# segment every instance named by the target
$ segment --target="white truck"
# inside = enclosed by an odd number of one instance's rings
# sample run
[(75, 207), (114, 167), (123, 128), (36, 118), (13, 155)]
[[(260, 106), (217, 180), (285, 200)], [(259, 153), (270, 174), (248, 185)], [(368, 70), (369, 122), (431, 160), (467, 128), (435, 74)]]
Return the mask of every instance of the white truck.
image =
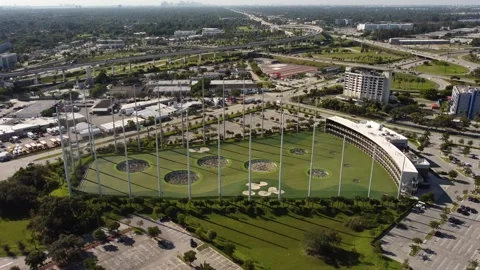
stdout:
[(31, 132), (28, 132), (27, 135), (27, 137), (33, 140), (38, 139), (38, 136), (35, 134)]

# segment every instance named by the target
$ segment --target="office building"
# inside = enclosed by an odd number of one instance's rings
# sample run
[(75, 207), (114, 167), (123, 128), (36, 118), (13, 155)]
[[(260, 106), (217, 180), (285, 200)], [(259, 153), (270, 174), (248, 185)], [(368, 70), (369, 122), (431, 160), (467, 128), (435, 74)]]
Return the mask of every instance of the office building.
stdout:
[(326, 132), (343, 139), (361, 150), (371, 157), (375, 156), (375, 160), (386, 170), (400, 190), (399, 194), (412, 195), (416, 193), (419, 182), (423, 181), (422, 174), (418, 171), (417, 167), (423, 170), (429, 166), (428, 161), (414, 157), (411, 159), (404, 151), (407, 147), (408, 143), (408, 139), (404, 136), (394, 131), (384, 127), (380, 124), (372, 121), (366, 121), (357, 123), (341, 117), (335, 116), (326, 119)]
[(0, 53), (3, 53), (7, 51), (12, 48), (12, 44), (9, 42), (4, 42), (6, 43), (1, 43), (0, 46)]
[(196, 35), (196, 31), (192, 30), (178, 30), (174, 32), (174, 36), (177, 37), (187, 37), (192, 35)]
[(216, 35), (225, 33), (225, 31), (223, 30), (221, 30), (217, 28), (203, 28), (202, 31), (202, 35), (205, 36)]
[(6, 70), (10, 70), (14, 69), (16, 64), (17, 64), (17, 54), (15, 53), (3, 53), (5, 54), (0, 54), (0, 69)]
[(480, 115), (480, 87), (476, 87), (464, 85), (455, 85), (452, 90), (451, 102), (450, 111), (449, 111), (451, 115), (462, 117), (466, 117), (472, 120), (476, 116)]
[(343, 95), (349, 98), (351, 98), (357, 101), (368, 100), (374, 100), (386, 104), (390, 98), (390, 89), (392, 76), (392, 72), (389, 70), (379, 70), (356, 68), (346, 67)]
[(367, 23), (363, 24), (358, 24), (357, 26), (357, 30), (360, 31), (370, 31), (383, 30), (398, 29), (405, 30), (409, 30), (413, 29), (413, 24), (411, 23), (406, 23), (402, 24), (398, 23), (384, 23), (376, 24)]

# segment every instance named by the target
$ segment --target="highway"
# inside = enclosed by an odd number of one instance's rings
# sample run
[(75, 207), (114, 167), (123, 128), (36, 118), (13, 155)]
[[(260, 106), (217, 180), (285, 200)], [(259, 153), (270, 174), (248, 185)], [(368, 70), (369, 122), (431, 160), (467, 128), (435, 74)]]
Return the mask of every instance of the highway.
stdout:
[(82, 67), (99, 65), (123, 63), (129, 63), (138, 61), (159, 60), (157, 59), (167, 58), (175, 56), (181, 56), (215, 52), (226, 51), (230, 51), (257, 47), (274, 45), (298, 41), (312, 38), (322, 33), (323, 29), (316, 27), (317, 31), (303, 36), (289, 37), (278, 40), (271, 40), (255, 42), (250, 43), (218, 47), (207, 48), (187, 50), (175, 52), (171, 52), (156, 54), (136, 56), (113, 59), (106, 61), (95, 61), (70, 65), (66, 65), (51, 67), (37, 68), (21, 71), (6, 73), (0, 73), (0, 78), (11, 78), (21, 76), (33, 75), (46, 72), (53, 71), (71, 70), (78, 69)]

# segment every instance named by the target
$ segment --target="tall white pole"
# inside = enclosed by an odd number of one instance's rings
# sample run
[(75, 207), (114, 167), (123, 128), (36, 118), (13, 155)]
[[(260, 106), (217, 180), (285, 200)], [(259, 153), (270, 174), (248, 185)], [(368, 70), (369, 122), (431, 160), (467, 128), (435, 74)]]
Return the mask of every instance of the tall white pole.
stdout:
[(222, 195), (222, 181), (221, 162), (221, 149), (220, 130), (220, 117), (218, 117), (218, 127), (217, 134), (218, 136), (217, 141), (218, 147), (217, 145), (218, 151), (218, 192), (219, 198), (221, 201)]
[(64, 171), (68, 189), (69, 194), (70, 198), (72, 194), (72, 189), (70, 181), (70, 177), (66, 160), (67, 160), (65, 155), (64, 142), (61, 128), (59, 115), (58, 106), (56, 108), (57, 119), (59, 131), (59, 135), (61, 142), (62, 153), (62, 157), (64, 165)]
[(129, 198), (133, 197), (132, 196), (131, 180), (130, 177), (129, 166), (128, 153), (126, 136), (124, 122), (124, 116), (122, 113), (122, 126), (123, 130), (124, 148), (125, 152), (126, 168), (127, 175), (128, 189)]
[[(184, 125), (183, 110), (183, 103), (181, 83), (179, 83), (180, 91), (180, 103), (181, 121), (181, 127), (182, 143), (182, 147), (186, 146), (185, 145)], [(187, 120), (188, 122), (188, 119)]]
[(115, 113), (113, 107), (114, 109), (113, 99), (114, 98), (110, 97), (110, 105), (112, 109), (112, 122), (113, 128), (114, 142), (114, 146), (115, 152), (116, 154), (118, 150), (117, 147), (117, 140), (116, 131), (114, 115)]
[(299, 117), (300, 105), (300, 101), (299, 97), (301, 96), (297, 96), (297, 104), (298, 102), (297, 113), (296, 111), (297, 115), (296, 119), (297, 121), (297, 126), (296, 131), (298, 134), (299, 130)]
[(281, 201), (281, 194), (282, 188), (281, 184), (282, 180), (282, 174), (283, 150), (283, 146), (284, 128), (284, 114), (282, 109), (281, 122), (281, 140), (280, 151), (279, 170), (279, 175), (278, 194), (278, 200)]
[(135, 109), (136, 121), (137, 137), (138, 151), (141, 151), (140, 139), (139, 130), (138, 111), (136, 96), (136, 87), (134, 84), (134, 99)]
[(81, 161), (80, 148), (78, 137), (78, 135), (76, 127), (76, 123), (75, 112), (73, 112), (73, 103), (71, 93), (70, 91), (69, 95), (70, 103), (72, 107), (72, 112), (74, 127), (75, 136), (77, 148), (77, 153), (79, 162)]
[(402, 179), (403, 177), (404, 172), (404, 168), (406, 160), (406, 156), (404, 156), (404, 160), (403, 161), (401, 173), (399, 181), (399, 186), (397, 195), (397, 199), (400, 198), (402, 185), (403, 183)]
[(344, 135), (342, 150), (342, 154), (341, 161), (340, 169), (339, 184), (338, 196), (340, 196), (341, 192), (342, 178), (343, 169), (344, 165), (344, 153), (345, 147), (346, 135)]
[(160, 92), (157, 92), (158, 104), (159, 117), (160, 133), (160, 149), (163, 149), (163, 136), (162, 119), (161, 107), (160, 98)]
[(370, 198), (371, 190), (372, 181), (373, 177), (374, 165), (376, 154), (376, 146), (373, 151), (371, 167), (370, 177), (369, 181), (368, 194), (368, 198)]
[(94, 136), (92, 133), (92, 128), (90, 123), (90, 119), (88, 109), (89, 108), (85, 107), (88, 130), (89, 135), (90, 143), (91, 154), (93, 154), (96, 172), (97, 181), (98, 185), (99, 192), (99, 196), (102, 196), (102, 192), (100, 175), (98, 166), (98, 162), (96, 152)]
[[(252, 176), (252, 154), (252, 133), (250, 128), (249, 137), (249, 161), (248, 182), (248, 199), (250, 202), (251, 198), (251, 194)], [(252, 114), (250, 114), (250, 124), (252, 124)]]
[(311, 196), (312, 181), (313, 171), (313, 166), (314, 152), (315, 140), (316, 122), (316, 110), (314, 113), (314, 120), (312, 137), (311, 152), (310, 168), (309, 173), (309, 177), (308, 194), (309, 199)]
[(187, 123), (186, 132), (187, 156), (187, 167), (188, 185), (188, 196), (190, 201), (192, 198), (191, 182), (190, 167), (190, 159), (189, 142), (189, 138), (188, 134), (189, 130), (188, 123), (188, 109), (186, 112)]
[(86, 99), (86, 89), (84, 89), (84, 100), (86, 115), (86, 119), (88, 126), (87, 125), (88, 129), (89, 143), (90, 151), (91, 155), (93, 152), (92, 141), (90, 129), (90, 123), (88, 109)]
[[(157, 119), (155, 116), (154, 120), (155, 124), (155, 136), (156, 154), (156, 160), (157, 172), (158, 190), (158, 196), (161, 197), (162, 195), (161, 184), (160, 165), (159, 156), (158, 137), (158, 132)], [(159, 109), (159, 113), (160, 115), (160, 111)]]
[(202, 124), (203, 140), (203, 144), (206, 144), (206, 129), (205, 124), (206, 126), (205, 119), (205, 104), (204, 87), (204, 78), (202, 78)]
[(73, 151), (72, 144), (70, 136), (70, 132), (68, 122), (68, 113), (65, 105), (64, 107), (65, 115), (66, 127), (66, 131), (68, 135), (69, 133), (68, 139), (69, 145), (70, 155), (72, 170), (73, 172), (75, 169), (75, 164)]
[(223, 107), (223, 140), (227, 139), (226, 138), (226, 122), (225, 105), (226, 101), (225, 100), (225, 85), (224, 81), (225, 79), (223, 78), (222, 95), (223, 99), (222, 103)]
[(245, 140), (245, 122), (246, 120), (245, 115), (246, 99), (245, 83), (245, 79), (243, 79), (243, 110), (243, 114), (242, 131), (242, 140)]
[(264, 134), (264, 117), (265, 119), (264, 112), (265, 105), (264, 100), (264, 92), (265, 92), (263, 88), (261, 88), (262, 92), (262, 111), (261, 128), (261, 135), (263, 138)]

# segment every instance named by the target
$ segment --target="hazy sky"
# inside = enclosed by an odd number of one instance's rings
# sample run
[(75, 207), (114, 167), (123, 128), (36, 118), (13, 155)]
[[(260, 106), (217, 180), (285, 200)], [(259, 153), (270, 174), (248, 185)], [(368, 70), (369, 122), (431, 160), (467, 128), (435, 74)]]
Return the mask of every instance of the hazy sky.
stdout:
[[(453, 5), (480, 5), (480, 0), (461, 0), (457, 1), (445, 0), (405, 0), (401, 1), (381, 0), (343, 0), (334, 2), (330, 0), (299, 0), (295, 1), (287, 0), (197, 0), (197, 1), (205, 4), (220, 5), (293, 5), (291, 4), (299, 5)], [(165, 0), (74, 0), (76, 1), (68, 0), (0, 0), (0, 6), (10, 6), (14, 5), (21, 6), (57, 6), (63, 4), (71, 5), (72, 4), (86, 6), (94, 6), (101, 5), (105, 6), (118, 5), (161, 5), (159, 4)], [(180, 2), (177, 0), (175, 1), (166, 1), (169, 2)]]

